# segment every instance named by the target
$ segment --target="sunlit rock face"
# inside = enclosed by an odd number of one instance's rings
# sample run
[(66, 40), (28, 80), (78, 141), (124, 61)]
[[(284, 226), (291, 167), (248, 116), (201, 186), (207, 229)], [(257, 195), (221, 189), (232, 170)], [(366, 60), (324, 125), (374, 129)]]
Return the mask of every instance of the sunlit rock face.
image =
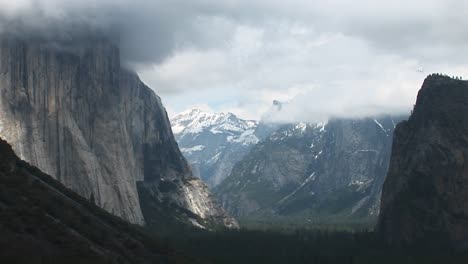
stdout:
[(131, 222), (141, 224), (145, 223), (137, 189), (137, 181), (155, 185), (162, 180), (177, 182), (182, 191), (168, 202), (174, 202), (208, 218), (213, 214), (222, 214), (219, 208), (208, 207), (212, 201), (208, 194), (194, 197), (193, 193), (206, 191), (206, 189), (186, 188), (184, 179), (192, 179), (192, 174), (174, 139), (166, 112), (159, 97), (139, 80), (137, 75), (120, 67), (119, 49), (102, 38), (91, 38), (70, 43), (2, 36), (0, 44), (0, 136), (9, 142), (20, 157), (41, 169), (86, 198), (90, 199), (106, 210)]
[(425, 81), (418, 95), (416, 104), (412, 114), (408, 121), (401, 123), (396, 127), (389, 171), (383, 189), (381, 205), (381, 212), (378, 228), (380, 232), (390, 244), (398, 246), (406, 244), (441, 244), (468, 248), (468, 165), (467, 161), (468, 149), (468, 82), (439, 75), (430, 75)]

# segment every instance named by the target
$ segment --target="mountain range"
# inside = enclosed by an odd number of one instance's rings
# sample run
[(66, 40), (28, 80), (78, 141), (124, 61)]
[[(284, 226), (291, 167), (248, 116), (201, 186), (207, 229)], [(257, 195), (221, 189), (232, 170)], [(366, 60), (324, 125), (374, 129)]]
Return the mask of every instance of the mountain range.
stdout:
[(277, 219), (292, 218), (301, 221), (321, 222), (326, 221), (348, 221), (352, 219), (375, 219), (379, 212), (380, 193), (390, 158), (393, 128), (403, 117), (384, 116), (377, 118), (349, 119), (333, 119), (326, 123), (307, 124), (301, 123), (284, 126), (256, 145), (233, 169), (230, 176), (214, 190), (222, 202), (225, 209), (239, 219), (244, 218)]
[(171, 122), (177, 140), (183, 154), (197, 171), (202, 179), (208, 182), (226, 210), (238, 219), (295, 219), (301, 222), (314, 221), (325, 221), (376, 220), (379, 212), (380, 196), (390, 157), (393, 132), (395, 125), (406, 117), (402, 116), (382, 116), (373, 118), (351, 119), (332, 119), (325, 123), (298, 123), (282, 124), (243, 120), (230, 113), (209, 113), (196, 109), (192, 109), (172, 117)]
[(187, 159), (198, 176), (206, 182), (209, 186), (214, 187), (221, 183), (230, 173), (234, 165), (256, 144), (266, 135), (271, 128), (257, 121), (244, 120), (231, 113), (211, 113), (203, 111), (199, 109), (190, 109), (171, 118), (171, 123), (174, 134), (182, 153)]

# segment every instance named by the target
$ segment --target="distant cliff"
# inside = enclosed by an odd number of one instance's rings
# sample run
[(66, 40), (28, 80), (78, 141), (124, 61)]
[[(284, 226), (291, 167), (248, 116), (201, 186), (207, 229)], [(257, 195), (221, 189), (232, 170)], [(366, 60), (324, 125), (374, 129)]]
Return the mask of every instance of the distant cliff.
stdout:
[[(187, 163), (181, 154), (174, 139), (166, 112), (159, 97), (139, 80), (137, 75), (120, 67), (119, 49), (108, 41), (98, 37), (82, 39), (71, 42), (63, 42), (7, 36), (2, 36), (0, 40), (0, 135), (10, 143), (17, 154), (23, 159), (38, 167), (81, 195), (93, 201), (104, 209), (133, 223), (143, 224), (145, 221), (141, 203), (159, 204), (163, 203), (192, 212), (207, 222), (227, 223), (233, 221), (214, 203), (201, 182), (193, 178)], [(177, 194), (160, 190), (162, 181), (177, 186)], [(140, 190), (151, 189), (151, 195), (142, 200), (137, 189), (138, 181)]]
[(425, 81), (418, 95), (416, 104), (409, 120), (401, 123), (396, 127), (389, 171), (384, 185), (381, 203), (381, 212), (378, 229), (388, 242), (393, 245), (416, 244), (446, 244), (467, 247), (468, 243), (468, 88), (468, 82), (439, 75), (430, 75)]
[(349, 119), (332, 119), (326, 124), (302, 124), (286, 125), (259, 143), (234, 167), (230, 176), (215, 188), (215, 192), (220, 198), (225, 209), (238, 218), (289, 219), (308, 222), (313, 221), (325, 222), (334, 221), (343, 222), (351, 219), (372, 220), (377, 219), (381, 190), (389, 161), (393, 130), (395, 126), (403, 117), (384, 116), (377, 118)]

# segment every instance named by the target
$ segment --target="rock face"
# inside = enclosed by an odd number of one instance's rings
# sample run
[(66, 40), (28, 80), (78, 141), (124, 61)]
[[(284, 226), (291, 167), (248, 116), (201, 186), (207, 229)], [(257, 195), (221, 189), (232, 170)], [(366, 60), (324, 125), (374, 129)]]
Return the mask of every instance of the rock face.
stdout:
[(439, 75), (430, 75), (425, 81), (418, 95), (416, 104), (409, 120), (398, 125), (395, 131), (391, 161), (387, 178), (384, 185), (378, 229), (388, 242), (393, 245), (429, 243), (454, 243), (458, 246), (468, 246), (468, 120), (467, 114), (468, 110), (468, 82), (454, 79)]
[(143, 234), (142, 230), (112, 215), (65, 187), (57, 181), (23, 161), (19, 160), (8, 143), (0, 139), (0, 230), (1, 234), (0, 245), (2, 258), (11, 257), (11, 261), (21, 263), (20, 259), (24, 258), (25, 262), (34, 262), (42, 256), (68, 256), (73, 256), (76, 262), (80, 258), (87, 258), (84, 262), (101, 263), (175, 263), (175, 256), (170, 256), (168, 249)]
[(326, 124), (304, 124), (288, 125), (280, 129), (258, 144), (234, 168), (231, 175), (215, 189), (215, 193), (219, 196), (225, 209), (238, 218), (254, 217), (260, 218), (283, 217), (316, 220), (359, 218), (369, 219), (377, 216), (380, 195), (389, 160), (393, 129), (396, 123), (402, 117), (383, 117), (354, 120), (342, 119), (331, 120)]
[(235, 163), (241, 160), (251, 147), (258, 143), (260, 137), (256, 132), (259, 123), (256, 121), (243, 120), (230, 113), (210, 113), (202, 111), (198, 109), (192, 109), (177, 115), (171, 119), (174, 134), (183, 154), (191, 164), (193, 168), (206, 183), (212, 187), (216, 186), (229, 175)]
[(12, 144), (14, 150), (21, 158), (38, 167), (81, 195), (93, 201), (104, 209), (133, 223), (143, 224), (145, 220), (141, 208), (141, 202), (137, 189), (137, 181), (158, 189), (159, 181), (173, 182), (182, 190), (176, 200), (166, 194), (157, 193), (152, 202), (163, 200), (198, 214), (201, 209), (204, 217), (223, 214), (218, 207), (202, 207), (212, 203), (208, 194), (199, 195), (199, 191), (191, 193), (195, 187), (183, 185), (185, 180), (194, 181), (190, 168), (181, 154), (174, 139), (168, 118), (160, 99), (132, 73), (121, 67), (118, 48), (106, 40), (98, 38), (89, 38), (68, 43), (56, 43), (35, 39), (22, 39), (18, 37), (2, 36), (0, 43), (0, 135)]

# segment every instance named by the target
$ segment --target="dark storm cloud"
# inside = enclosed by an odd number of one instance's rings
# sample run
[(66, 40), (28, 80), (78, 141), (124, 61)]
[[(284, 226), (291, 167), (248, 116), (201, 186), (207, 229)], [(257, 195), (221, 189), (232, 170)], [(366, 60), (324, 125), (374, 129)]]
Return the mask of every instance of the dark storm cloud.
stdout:
[(362, 1), (294, 1), (259, 0), (255, 1), (237, 0), (218, 1), (212, 0), (194, 0), (190, 1), (172, 0), (119, 0), (113, 1), (105, 0), (97, 1), (23, 0), (11, 1), (1, 0), (0, 4), (2, 8), (0, 22), (3, 30), (33, 31), (54, 36), (68, 37), (72, 34), (92, 28), (110, 34), (115, 38), (118, 30), (120, 44), (125, 58), (132, 62), (158, 62), (169, 56), (180, 46), (189, 45), (201, 48), (214, 45), (225, 38), (230, 30), (216, 24), (225, 22), (225, 26), (229, 27), (229, 22), (263, 27), (272, 21), (301, 21), (312, 26), (319, 31), (339, 32), (366, 39), (377, 47), (391, 50), (395, 52), (416, 52), (423, 50), (429, 43), (443, 49), (455, 46), (460, 47), (466, 43), (468, 34), (467, 20), (467, 4), (460, 0), (434, 1)]
[[(232, 13), (229, 4), (221, 4), (216, 1), (205, 1), (201, 0), (187, 1), (173, 0), (169, 1), (121, 0), (112, 1), (108, 0), (93, 1), (87, 0), (80, 1), (72, 0), (68, 1), (52, 0), (19, 0), (15, 2), (8, 0), (0, 0), (0, 31), (29, 36), (40, 36), (44, 38), (63, 40), (77, 38), (98, 32), (116, 42), (120, 45), (124, 59), (134, 63), (148, 63), (159, 62), (171, 55), (175, 49), (181, 46), (210, 47), (223, 40), (224, 35), (229, 34), (224, 28), (216, 27), (213, 23), (223, 24), (227, 25), (225, 15), (229, 16), (240, 17), (238, 4), (233, 5), (237, 11)], [(213, 28), (219, 30), (214, 33)]]
[(56, 41), (72, 41), (76, 39), (82, 39), (94, 35), (99, 35), (110, 39), (120, 46), (126, 59), (137, 62), (147, 62), (159, 61), (170, 54), (174, 46), (174, 39), (171, 27), (179, 25), (169, 25), (165, 18), (143, 6), (137, 8), (130, 5), (131, 1), (125, 1), (112, 3), (108, 1), (102, 1), (95, 3), (88, 1), (47, 1), (20, 1), (16, 4), (3, 4), (0, 19), (0, 28), (2, 32), (20, 35), (18, 36), (45, 38)]
[(79, 0), (0, 0), (0, 30), (28, 36), (33, 35), (72, 42), (94, 32), (111, 39), (120, 46), (124, 62), (135, 68), (146, 82), (170, 102), (169, 106), (177, 106), (176, 111), (207, 98), (214, 102), (209, 105), (217, 110), (229, 110), (238, 113), (257, 113), (246, 117), (255, 118), (268, 109), (274, 99), (291, 101), (286, 119), (292, 116), (295, 120), (314, 119), (325, 119), (329, 116), (376, 114), (389, 111), (396, 112), (410, 109), (421, 81), (427, 71), (445, 72), (452, 75), (462, 75), (468, 68), (464, 58), (468, 57), (468, 2), (461, 0), (400, 0), (386, 1), (364, 0), (331, 0), (325, 1), (291, 0)]

